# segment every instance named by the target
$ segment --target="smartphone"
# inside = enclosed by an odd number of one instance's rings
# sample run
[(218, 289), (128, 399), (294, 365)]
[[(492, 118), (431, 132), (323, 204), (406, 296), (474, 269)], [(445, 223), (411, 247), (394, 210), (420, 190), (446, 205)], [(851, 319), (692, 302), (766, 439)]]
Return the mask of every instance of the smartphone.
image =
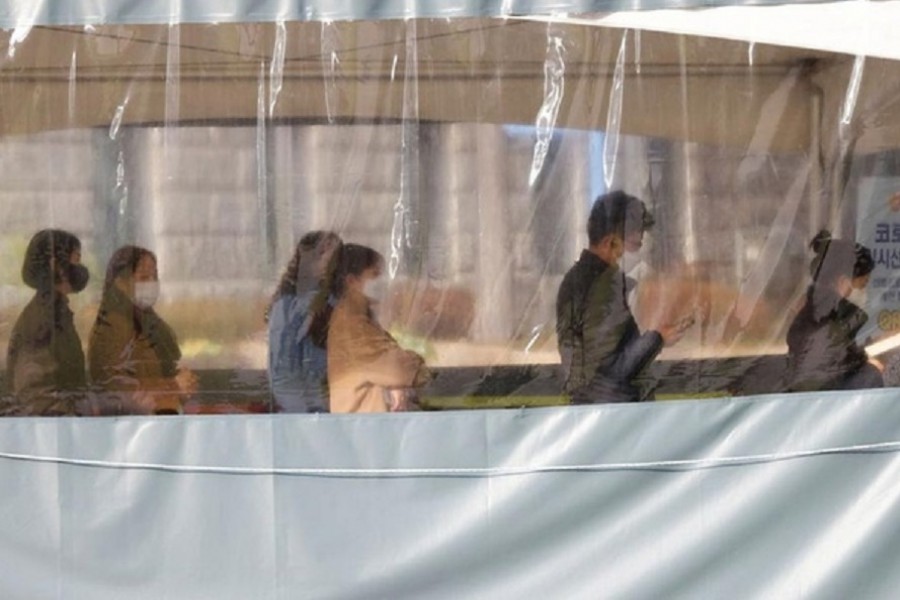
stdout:
[(689, 314), (682, 318), (677, 322), (677, 327), (679, 332), (683, 332), (690, 328), (696, 321), (694, 314)]

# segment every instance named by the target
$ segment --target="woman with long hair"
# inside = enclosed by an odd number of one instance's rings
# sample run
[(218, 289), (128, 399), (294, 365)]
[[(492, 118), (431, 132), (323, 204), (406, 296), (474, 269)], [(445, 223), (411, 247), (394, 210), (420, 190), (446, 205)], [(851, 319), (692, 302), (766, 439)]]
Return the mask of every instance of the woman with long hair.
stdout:
[(854, 289), (864, 289), (874, 268), (871, 251), (860, 244), (845, 240), (832, 238), (829, 232), (823, 230), (812, 240), (811, 247), (815, 254), (810, 265), (812, 282), (807, 291), (805, 304), (791, 324), (787, 337), (789, 352), (788, 383), (790, 391), (841, 390), (883, 387), (883, 378), (877, 364), (871, 361), (863, 348), (858, 345), (855, 338), (868, 319), (867, 313), (847, 299)]
[(346, 244), (341, 251), (337, 277), (340, 298), (332, 317), (328, 338), (328, 370), (330, 389), (331, 412), (381, 412), (406, 410), (413, 393), (428, 381), (429, 373), (421, 356), (400, 346), (377, 322), (373, 308), (383, 295), (379, 285), (384, 263), (383, 257), (373, 249), (355, 244)]
[(335, 266), (342, 244), (340, 237), (333, 232), (312, 231), (301, 238), (273, 296), (266, 314), (268, 325), (268, 376), (276, 412), (328, 412), (326, 350), (328, 326), (333, 306), (336, 301), (334, 289)]
[(196, 390), (196, 378), (189, 370), (179, 368), (181, 353), (174, 331), (156, 312), (154, 306), (160, 294), (156, 255), (148, 249), (129, 245), (117, 249), (108, 262), (100, 307), (89, 338), (88, 361), (92, 384), (98, 390), (96, 411), (102, 414), (168, 414), (180, 412), (183, 395)]
[(32, 237), (26, 251), (22, 271), (23, 282), (35, 290), (35, 294), (18, 318), (11, 333), (7, 359), (8, 381), (15, 398), (10, 413), (18, 415), (73, 415), (82, 412), (86, 386), (85, 361), (80, 338), (74, 325), (73, 314), (69, 306), (68, 295), (84, 290), (89, 280), (89, 271), (81, 262), (81, 241), (73, 234), (59, 229), (46, 229), (38, 232)]

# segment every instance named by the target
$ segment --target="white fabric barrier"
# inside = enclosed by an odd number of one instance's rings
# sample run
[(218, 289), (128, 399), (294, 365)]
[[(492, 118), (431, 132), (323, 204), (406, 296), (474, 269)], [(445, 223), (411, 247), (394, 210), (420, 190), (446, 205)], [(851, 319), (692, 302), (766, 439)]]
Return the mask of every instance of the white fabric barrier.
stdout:
[(0, 598), (30, 598), (608, 598), (889, 598), (900, 585), (897, 508), (900, 495), (900, 399), (896, 390), (783, 397), (526, 410), (351, 416), (253, 416), (93, 419), (8, 419), (0, 421), (0, 474), (7, 490), (0, 498)]
[[(783, 0), (473, 0), (368, 0), (364, 1), (304, 0), (145, 0), (72, 0), (64, 2), (49, 0), (6, 0), (0, 7), (0, 27), (16, 27), (38, 25), (76, 25), (166, 23), (219, 23), (249, 21), (266, 22), (297, 20), (341, 20), (419, 18), (453, 18), (483, 16), (510, 16), (532, 14), (554, 14), (625, 10), (673, 8), (707, 8), (711, 6), (781, 4)], [(794, 0), (794, 3), (814, 3), (822, 0)]]

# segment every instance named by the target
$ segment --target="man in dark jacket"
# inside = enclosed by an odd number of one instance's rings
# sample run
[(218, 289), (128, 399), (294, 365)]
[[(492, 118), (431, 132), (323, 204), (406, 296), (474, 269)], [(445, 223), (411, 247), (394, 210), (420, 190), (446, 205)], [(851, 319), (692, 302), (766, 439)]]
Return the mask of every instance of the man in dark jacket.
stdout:
[(621, 191), (616, 191), (598, 197), (594, 203), (588, 221), (589, 246), (563, 279), (557, 297), (557, 336), (564, 374), (564, 390), (574, 404), (639, 401), (642, 394), (632, 381), (658, 354), (664, 345), (670, 345), (680, 339), (690, 322), (661, 325), (641, 334), (627, 301), (628, 293), (634, 282), (626, 277), (617, 263), (627, 250), (633, 252), (640, 249), (644, 232), (653, 225), (653, 219), (643, 202)]

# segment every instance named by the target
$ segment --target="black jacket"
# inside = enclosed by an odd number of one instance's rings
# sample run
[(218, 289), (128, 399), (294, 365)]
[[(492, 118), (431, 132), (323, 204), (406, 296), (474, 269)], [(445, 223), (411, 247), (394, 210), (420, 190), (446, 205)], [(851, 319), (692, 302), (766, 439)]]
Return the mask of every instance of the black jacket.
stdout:
[(790, 391), (808, 391), (844, 388), (846, 380), (854, 375), (868, 363), (866, 352), (855, 342), (855, 337), (868, 319), (866, 313), (853, 303), (841, 297), (833, 291), (822, 287), (812, 286), (807, 290), (807, 301), (790, 326), (787, 337), (788, 345), (788, 370), (787, 381)]
[(627, 302), (629, 284), (624, 274), (618, 267), (610, 265), (586, 249), (577, 262), (564, 277), (557, 296), (557, 338), (564, 374), (564, 391), (576, 403), (624, 402), (641, 400), (641, 392), (633, 383), (634, 378), (657, 356), (663, 345), (661, 334), (654, 331), (641, 334)]

